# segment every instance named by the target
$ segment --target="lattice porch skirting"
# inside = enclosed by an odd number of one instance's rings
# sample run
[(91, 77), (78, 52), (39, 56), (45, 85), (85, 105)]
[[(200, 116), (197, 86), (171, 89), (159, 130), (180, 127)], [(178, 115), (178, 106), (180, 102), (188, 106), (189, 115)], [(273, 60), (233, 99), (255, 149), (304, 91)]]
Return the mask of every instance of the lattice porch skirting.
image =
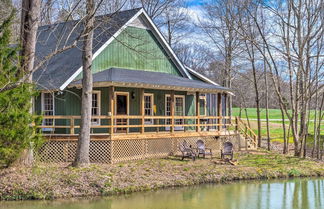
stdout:
[[(205, 141), (207, 147), (212, 149), (212, 151), (216, 154), (220, 152), (221, 146), (225, 141), (231, 141), (234, 145), (235, 149), (239, 149), (239, 142), (240, 138), (234, 135), (235, 136), (223, 136), (217, 137), (213, 136), (197, 137), (160, 138), (146, 139), (132, 139), (112, 140), (106, 139), (91, 141), (90, 144), (90, 161), (93, 163), (112, 163), (149, 158), (165, 157), (171, 155), (176, 155), (178, 152), (178, 145), (185, 140), (193, 147), (196, 147), (196, 142), (199, 138)], [(73, 162), (78, 142), (75, 140), (57, 141), (51, 140), (44, 143), (38, 153), (38, 159), (43, 162)]]

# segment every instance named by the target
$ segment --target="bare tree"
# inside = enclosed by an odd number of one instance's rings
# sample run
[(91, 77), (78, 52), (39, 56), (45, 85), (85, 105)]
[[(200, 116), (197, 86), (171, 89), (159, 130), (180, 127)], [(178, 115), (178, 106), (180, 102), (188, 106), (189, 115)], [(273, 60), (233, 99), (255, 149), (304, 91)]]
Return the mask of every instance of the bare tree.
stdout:
[[(219, 1), (208, 1), (204, 7), (205, 15), (205, 19), (201, 20), (199, 26), (204, 32), (208, 38), (209, 45), (213, 44), (213, 45), (220, 55), (222, 56), (224, 64), (225, 79), (222, 84), (227, 87), (232, 88), (232, 83), (233, 75), (234, 61), (238, 48), (240, 44), (239, 38), (235, 30), (237, 19), (236, 21), (237, 15), (238, 2), (231, 0), (221, 0)], [(228, 99), (229, 108), (228, 109), (228, 115), (232, 115), (232, 96), (229, 96)]]
[(139, 7), (137, 6), (143, 7), (152, 20), (160, 26), (160, 24), (158, 24), (157, 19), (160, 18), (165, 11), (166, 10), (174, 6), (177, 2), (177, 0), (131, 0), (130, 3), (131, 3), (133, 7)]
[(247, 59), (251, 66), (253, 78), (252, 81), (254, 86), (255, 96), (255, 101), (257, 113), (257, 119), (258, 139), (258, 147), (261, 147), (262, 138), (261, 133), (261, 121), (260, 110), (261, 112), (260, 105), (260, 92), (258, 83), (259, 83), (260, 78), (257, 74), (257, 65), (258, 57), (257, 50), (254, 45), (253, 43), (258, 41), (258, 34), (254, 24), (253, 23), (250, 18), (245, 18), (242, 15), (239, 19), (245, 21), (240, 24), (245, 26), (245, 36), (243, 37), (244, 47), (242, 51), (245, 51), (247, 55)]
[[(323, 22), (322, 18), (323, 4), (322, 0), (313, 1), (289, 0), (287, 1), (279, 1), (272, 5), (252, 2), (246, 2), (245, 9), (248, 15), (252, 18), (261, 37), (266, 49), (265, 53), (260, 44), (254, 43), (256, 47), (263, 56), (267, 63), (279, 102), (289, 120), (294, 142), (296, 156), (303, 156), (304, 148), (306, 144), (308, 115), (310, 100), (316, 91), (320, 90), (324, 87), (313, 88), (314, 80), (314, 60), (319, 59), (323, 62), (322, 48), (319, 54), (315, 47), (315, 43), (323, 36)], [(272, 27), (271, 38), (263, 33), (259, 13), (252, 12), (251, 4), (253, 8), (264, 9), (271, 17)], [(283, 74), (288, 75), (289, 83), (289, 99), (284, 96), (282, 89), (281, 82)], [(274, 43), (272, 37), (277, 37)], [(241, 27), (244, 32), (245, 31), (244, 27)]]
[[(265, 100), (266, 118), (266, 123), (267, 141), (267, 148), (269, 152), (271, 148), (270, 136), (270, 132), (269, 115), (269, 91), (268, 76), (267, 65), (265, 60), (263, 59), (264, 76), (265, 88)], [(263, 28), (263, 33), (265, 33), (266, 25), (266, 23), (263, 11), (261, 11), (261, 16)], [(265, 48), (263, 43), (263, 51), (265, 54)]]

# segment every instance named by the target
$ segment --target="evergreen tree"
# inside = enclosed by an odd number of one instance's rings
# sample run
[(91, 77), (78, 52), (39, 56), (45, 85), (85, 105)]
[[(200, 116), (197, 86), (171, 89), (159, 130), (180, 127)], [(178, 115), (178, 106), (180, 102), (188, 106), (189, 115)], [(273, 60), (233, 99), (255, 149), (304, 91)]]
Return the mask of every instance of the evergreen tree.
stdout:
[[(7, 91), (5, 91), (0, 93), (0, 167), (7, 167), (19, 157), (23, 150), (30, 146), (31, 142), (34, 142), (35, 146), (39, 145), (41, 140), (38, 134), (35, 134), (35, 129), (31, 124), (35, 123), (34, 117), (30, 112), (31, 102), (31, 98), (36, 94), (31, 84), (22, 84), (15, 88)], [(15, 12), (13, 11), (8, 18), (5, 19), (0, 25), (0, 90), (7, 85), (16, 81), (20, 78), (19, 67), (19, 50), (18, 46), (10, 45), (11, 29), (11, 25)]]

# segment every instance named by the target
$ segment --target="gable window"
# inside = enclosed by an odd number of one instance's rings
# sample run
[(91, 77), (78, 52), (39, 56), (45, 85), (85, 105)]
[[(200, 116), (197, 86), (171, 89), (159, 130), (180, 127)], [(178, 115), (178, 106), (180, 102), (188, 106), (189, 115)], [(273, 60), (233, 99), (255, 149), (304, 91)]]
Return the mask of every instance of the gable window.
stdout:
[[(54, 94), (52, 93), (42, 93), (41, 96), (42, 107), (42, 111), (45, 117), (46, 116), (54, 116), (55, 112), (54, 111)], [(54, 124), (54, 119), (46, 118), (43, 121), (43, 125), (48, 126), (53, 126)], [(43, 128), (43, 131), (52, 131), (52, 128)]]
[[(153, 116), (153, 102), (154, 104), (153, 99), (153, 94), (144, 94), (144, 115), (147, 116)], [(146, 124), (153, 124), (153, 119), (145, 119), (144, 122)]]
[[(100, 93), (102, 92), (98, 91), (93, 91), (92, 94), (92, 107), (91, 112), (92, 116), (100, 116), (100, 102), (101, 104)], [(98, 118), (94, 118), (92, 119), (91, 120), (91, 124), (94, 125), (100, 125), (100, 119)]]

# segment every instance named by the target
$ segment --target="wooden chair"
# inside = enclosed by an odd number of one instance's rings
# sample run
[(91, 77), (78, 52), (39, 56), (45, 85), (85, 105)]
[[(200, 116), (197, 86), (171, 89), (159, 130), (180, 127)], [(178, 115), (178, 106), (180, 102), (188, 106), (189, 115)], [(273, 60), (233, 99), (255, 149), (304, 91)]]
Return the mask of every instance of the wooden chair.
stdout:
[(189, 147), (188, 143), (185, 141), (184, 140), (181, 144), (180, 142), (179, 149), (180, 150), (182, 154), (182, 159), (180, 160), (184, 160), (184, 158), (190, 158), (194, 161), (196, 157), (196, 154), (193, 149)]
[(223, 149), (221, 151), (221, 159), (225, 159), (225, 156), (230, 156), (230, 160), (233, 160), (233, 144), (230, 142), (225, 142), (223, 145)]
[(197, 140), (196, 145), (197, 143), (197, 155), (199, 158), (200, 154), (201, 156), (202, 154), (205, 159), (206, 155), (210, 155), (212, 159), (212, 149), (208, 148), (205, 147), (205, 144), (203, 140)]

